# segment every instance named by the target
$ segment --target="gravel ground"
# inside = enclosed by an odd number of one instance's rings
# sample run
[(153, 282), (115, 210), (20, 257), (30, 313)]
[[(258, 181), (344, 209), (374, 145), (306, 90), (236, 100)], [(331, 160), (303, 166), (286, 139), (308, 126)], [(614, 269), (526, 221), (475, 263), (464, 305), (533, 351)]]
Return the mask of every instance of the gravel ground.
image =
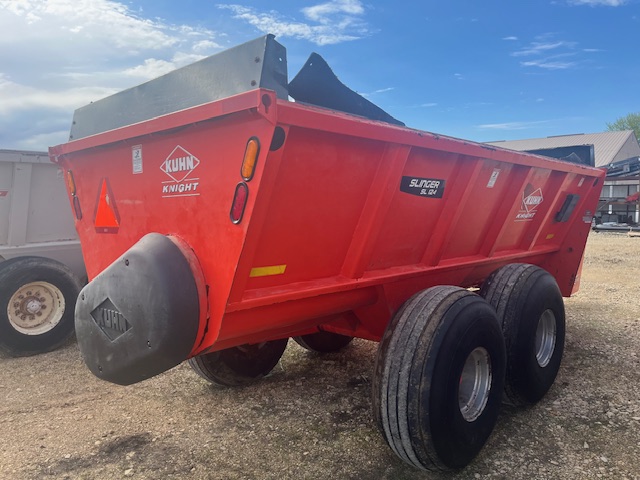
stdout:
[(640, 239), (614, 234), (592, 234), (588, 243), (580, 293), (567, 300), (567, 342), (565, 356), (556, 384), (540, 403), (526, 410), (504, 407), (495, 431), (478, 457), (466, 469), (454, 474), (426, 473), (412, 469), (395, 458), (372, 423), (370, 411), (370, 378), (377, 344), (358, 340), (342, 353), (322, 356), (310, 354), (292, 342), (274, 373), (259, 384), (241, 389), (212, 388), (185, 365), (141, 384), (121, 387), (96, 380), (84, 366), (75, 344), (52, 353), (28, 358), (0, 358), (0, 479), (320, 479), (466, 479), (489, 478), (518, 479), (640, 479), (640, 358), (637, 350), (640, 343)]

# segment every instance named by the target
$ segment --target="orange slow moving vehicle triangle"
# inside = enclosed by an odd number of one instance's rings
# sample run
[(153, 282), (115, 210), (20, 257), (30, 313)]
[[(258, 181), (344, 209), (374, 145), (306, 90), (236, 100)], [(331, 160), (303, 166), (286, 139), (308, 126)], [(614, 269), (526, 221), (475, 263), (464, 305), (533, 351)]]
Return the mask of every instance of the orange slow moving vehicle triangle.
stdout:
[(116, 233), (118, 230), (120, 225), (120, 221), (112, 193), (106, 178), (102, 179), (96, 208), (94, 225), (97, 233)]

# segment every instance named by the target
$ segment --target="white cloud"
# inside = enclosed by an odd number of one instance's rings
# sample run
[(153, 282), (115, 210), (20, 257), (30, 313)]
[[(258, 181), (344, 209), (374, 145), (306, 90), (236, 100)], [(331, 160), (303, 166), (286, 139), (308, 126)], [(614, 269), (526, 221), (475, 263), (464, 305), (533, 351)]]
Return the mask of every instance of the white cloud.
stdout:
[(538, 127), (542, 125), (550, 123), (550, 120), (545, 120), (541, 121), (536, 121), (524, 122), (524, 121), (487, 124), (477, 125), (476, 128), (483, 130), (524, 130), (533, 128)]
[(234, 18), (242, 20), (253, 26), (262, 33), (271, 33), (281, 37), (289, 37), (306, 40), (319, 45), (336, 44), (361, 38), (368, 33), (367, 26), (361, 17), (365, 12), (364, 8), (359, 0), (333, 0), (329, 2), (302, 9), (302, 13), (308, 22), (299, 21), (287, 18), (275, 11), (262, 12), (250, 7), (234, 4), (228, 4), (218, 5), (219, 8), (230, 10), (233, 14)]
[(173, 62), (152, 58), (144, 60), (144, 63), (124, 70), (123, 73), (128, 76), (137, 77), (144, 79), (149, 79), (157, 77), (167, 73), (175, 69), (175, 66)]
[(595, 6), (607, 6), (616, 7), (624, 5), (627, 3), (627, 0), (570, 0), (567, 2), (571, 5), (586, 5), (594, 7)]
[(378, 89), (372, 92), (364, 93), (357, 92), (361, 95), (366, 98), (375, 95), (395, 90), (395, 87), (388, 87), (384, 88)]
[(329, 2), (309, 7), (303, 8), (302, 12), (308, 19), (325, 24), (331, 22), (335, 14), (360, 15), (364, 14), (364, 8), (359, 0), (334, 0)]
[(521, 65), (527, 67), (537, 67), (542, 68), (548, 70), (560, 70), (572, 68), (578, 65), (578, 62), (572, 61), (565, 61), (557, 60), (552, 57), (544, 59), (538, 59), (526, 61), (521, 62)]
[(88, 103), (92, 101), (114, 93), (118, 90), (101, 87), (87, 87), (63, 89), (52, 92), (45, 88), (22, 85), (12, 81), (0, 73), (0, 115), (6, 116), (20, 111), (42, 109), (51, 109), (68, 110)]
[(222, 48), (222, 46), (210, 40), (202, 40), (195, 43), (192, 47), (193, 51), (206, 53), (207, 52), (211, 52)]
[(420, 107), (431, 108), (429, 107), (434, 107), (438, 105), (439, 104), (431, 102), (429, 103), (424, 103), (420, 105)]
[[(125, 5), (111, 0), (0, 0), (0, 6), (13, 15), (13, 19), (6, 15), (2, 15), (2, 24), (12, 30), (19, 30), (22, 34), (18, 37), (3, 35), (0, 43), (14, 43), (16, 38), (20, 38), (22, 42), (29, 39), (37, 40), (55, 34), (57, 41), (66, 44), (73, 44), (76, 48), (69, 51), (86, 50), (87, 42), (92, 46), (105, 42), (113, 48), (153, 49), (157, 50), (175, 45), (179, 40), (167, 32), (168, 27), (158, 22), (139, 18), (133, 15)], [(17, 26), (24, 22), (33, 28), (22, 29)]]
[(528, 57), (527, 59), (520, 62), (520, 66), (531, 68), (539, 68), (545, 70), (563, 70), (575, 68), (585, 63), (583, 57), (587, 54), (601, 51), (593, 48), (578, 48), (578, 43), (573, 41), (561, 40), (553, 39), (556, 35), (552, 33), (547, 33), (537, 37), (525, 47), (515, 51), (509, 54), (514, 57)]
[(503, 37), (502, 40), (509, 41), (517, 41), (518, 39), (518, 37), (514, 36), (509, 36), (507, 37)]
[(521, 56), (528, 56), (541, 54), (553, 50), (560, 48), (571, 48), (575, 47), (576, 43), (575, 42), (559, 41), (554, 42), (533, 42), (527, 47), (518, 51), (512, 53), (511, 55), (516, 57)]
[(60, 138), (60, 132), (69, 127), (74, 109), (213, 53), (221, 47), (215, 42), (217, 34), (207, 29), (167, 23), (159, 19), (144, 18), (140, 12), (133, 12), (123, 1), (105, 0), (0, 0), (0, 132), (0, 148), (46, 148), (48, 139)]

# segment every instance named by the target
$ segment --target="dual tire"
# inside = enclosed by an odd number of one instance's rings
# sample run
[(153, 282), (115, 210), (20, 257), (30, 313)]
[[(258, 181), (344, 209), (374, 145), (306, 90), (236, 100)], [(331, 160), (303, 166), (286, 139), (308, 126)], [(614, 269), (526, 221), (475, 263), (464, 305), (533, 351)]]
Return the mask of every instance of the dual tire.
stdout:
[(484, 283), (478, 295), (458, 287), (439, 286), (422, 291), (407, 301), (388, 326), (379, 347), (375, 365), (372, 402), (375, 420), (389, 446), (406, 463), (425, 470), (453, 470), (461, 468), (470, 463), (486, 442), (495, 425), (502, 400), (518, 405), (529, 405), (539, 400), (551, 387), (559, 369), (564, 343), (564, 311), (562, 297), (553, 276), (538, 267), (522, 264), (510, 264), (494, 272)]
[[(565, 331), (565, 315), (562, 297), (554, 278), (540, 267), (524, 264), (510, 264), (493, 272), (483, 284), (479, 295), (455, 286), (437, 286), (420, 292), (407, 301), (389, 324), (379, 346), (374, 368), (372, 402), (374, 418), (386, 441), (397, 456), (410, 465), (426, 470), (457, 470), (470, 463), (487, 441), (496, 423), (502, 401), (518, 405), (530, 405), (541, 399), (552, 385), (558, 372), (563, 352)], [(247, 385), (267, 375), (277, 364), (287, 345), (287, 338), (227, 349), (192, 358), (189, 363), (198, 374), (212, 383), (227, 386)], [(318, 352), (339, 351), (353, 339), (325, 331), (294, 338), (304, 348)]]
[[(288, 339), (285, 338), (256, 344), (239, 346), (193, 357), (188, 362), (194, 371), (203, 378), (216, 385), (231, 387), (248, 385), (261, 379), (273, 370), (282, 356), (288, 344)], [(299, 345), (308, 350), (323, 353), (336, 352), (346, 347), (354, 338), (329, 332), (318, 332), (293, 338)]]

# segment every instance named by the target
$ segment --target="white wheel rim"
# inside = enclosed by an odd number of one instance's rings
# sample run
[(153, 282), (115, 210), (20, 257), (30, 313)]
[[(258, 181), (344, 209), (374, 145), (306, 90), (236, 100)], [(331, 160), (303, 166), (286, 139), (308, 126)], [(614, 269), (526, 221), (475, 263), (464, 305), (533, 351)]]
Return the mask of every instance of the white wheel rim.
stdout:
[(464, 419), (468, 422), (472, 422), (478, 418), (484, 410), (488, 401), (492, 378), (490, 356), (487, 350), (482, 347), (476, 347), (469, 355), (466, 360), (460, 377), (458, 394), (459, 408)]
[(38, 281), (26, 284), (19, 288), (11, 297), (7, 306), (7, 316), (12, 327), (17, 331), (26, 335), (41, 335), (50, 331), (60, 323), (65, 309), (65, 299), (59, 288), (47, 282)]
[(547, 309), (542, 314), (538, 322), (535, 338), (536, 359), (540, 367), (544, 368), (549, 364), (555, 350), (556, 338), (556, 321), (554, 313), (551, 309)]

